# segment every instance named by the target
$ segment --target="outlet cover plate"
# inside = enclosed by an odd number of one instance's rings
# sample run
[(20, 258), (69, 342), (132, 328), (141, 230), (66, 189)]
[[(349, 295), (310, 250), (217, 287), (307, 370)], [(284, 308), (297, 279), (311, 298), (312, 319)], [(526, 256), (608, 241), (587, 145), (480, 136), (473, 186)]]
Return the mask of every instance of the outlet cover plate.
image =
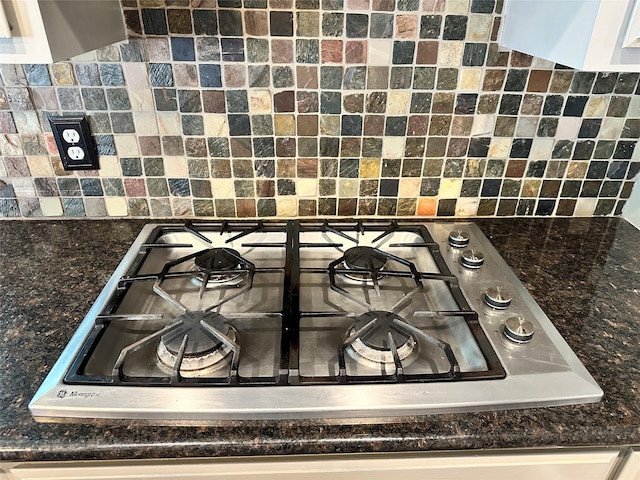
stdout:
[(92, 170), (99, 169), (98, 155), (96, 145), (89, 128), (88, 122), (85, 116), (52, 116), (49, 120), (63, 166), (64, 170)]

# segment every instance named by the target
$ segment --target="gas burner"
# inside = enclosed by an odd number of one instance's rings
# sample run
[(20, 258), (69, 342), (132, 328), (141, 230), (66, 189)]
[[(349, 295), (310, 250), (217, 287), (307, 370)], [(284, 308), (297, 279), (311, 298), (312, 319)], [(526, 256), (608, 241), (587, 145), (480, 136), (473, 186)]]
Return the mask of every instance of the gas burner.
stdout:
[(387, 259), (385, 255), (381, 252), (372, 247), (364, 246), (358, 246), (347, 249), (343, 255), (344, 263), (344, 269), (351, 270), (354, 272), (344, 273), (344, 276), (352, 280), (370, 283), (381, 278), (383, 275), (380, 273), (384, 268)]
[(237, 279), (241, 276), (241, 272), (235, 270), (240, 269), (240, 262), (241, 256), (236, 250), (227, 248), (212, 248), (200, 254), (194, 258), (195, 265), (202, 274), (193, 278), (196, 283), (201, 284), (206, 278), (207, 286), (214, 284), (230, 283)]
[(345, 342), (353, 351), (356, 355), (358, 360), (362, 359), (377, 364), (387, 365), (395, 363), (393, 353), (389, 343), (389, 335), (390, 335), (397, 351), (398, 359), (402, 361), (408, 358), (416, 347), (416, 341), (413, 335), (403, 330), (401, 325), (406, 323), (404, 319), (395, 313), (383, 311), (369, 311), (359, 317), (349, 330)]
[(194, 377), (202, 374), (204, 370), (216, 370), (227, 364), (224, 360), (233, 350), (209, 330), (213, 330), (235, 343), (237, 335), (236, 330), (228, 324), (225, 317), (215, 312), (208, 312), (196, 311), (194, 312), (187, 312), (175, 318), (174, 323), (180, 322), (182, 323), (161, 337), (156, 351), (162, 367), (172, 369), (180, 353), (181, 347), (186, 336), (186, 343), (180, 368), (181, 375), (185, 377)]

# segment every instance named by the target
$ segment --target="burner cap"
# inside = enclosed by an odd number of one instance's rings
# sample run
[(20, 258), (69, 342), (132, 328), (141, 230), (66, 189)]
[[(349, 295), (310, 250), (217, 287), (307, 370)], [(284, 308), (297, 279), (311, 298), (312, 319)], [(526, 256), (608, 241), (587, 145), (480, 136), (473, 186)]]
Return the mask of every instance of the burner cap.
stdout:
[(240, 254), (236, 250), (224, 248), (213, 248), (195, 257), (194, 261), (196, 265), (200, 270), (205, 272), (208, 270), (231, 270), (238, 267)]
[(226, 336), (231, 328), (226, 322), (226, 318), (216, 312), (188, 312), (175, 318), (175, 321), (181, 320), (183, 324), (172, 331), (162, 336), (161, 341), (170, 353), (174, 355), (178, 354), (184, 336), (187, 335), (188, 339), (184, 354), (185, 357), (200, 356), (219, 348), (223, 343), (205, 331), (199, 322), (202, 320), (216, 330)]
[(385, 255), (371, 247), (363, 246), (356, 247), (353, 247), (347, 250), (344, 255), (345, 264), (348, 268), (372, 271), (373, 270), (378, 271), (385, 265), (386, 261)]
[(223, 316), (214, 312), (206, 312), (198, 311), (184, 313), (174, 319), (181, 320), (183, 324), (162, 336), (157, 348), (157, 354), (160, 361), (165, 367), (173, 368), (184, 338), (187, 335), (187, 341), (180, 369), (181, 374), (186, 377), (197, 375), (197, 371), (214, 367), (223, 364), (222, 361), (233, 351), (229, 347), (206, 331), (199, 322), (203, 321), (210, 327), (235, 342), (237, 336), (235, 329), (229, 325)]
[(391, 349), (388, 344), (388, 335), (390, 333), (401, 361), (407, 358), (412, 352), (416, 344), (415, 340), (412, 335), (399, 329), (394, 324), (394, 320), (398, 320), (403, 323), (406, 323), (403, 318), (393, 312), (379, 311), (370, 311), (360, 316), (356, 321), (348, 333), (348, 337), (373, 321), (375, 323), (359, 337), (355, 339), (350, 347), (358, 354), (362, 357), (373, 362), (380, 363), (394, 363), (394, 358)]

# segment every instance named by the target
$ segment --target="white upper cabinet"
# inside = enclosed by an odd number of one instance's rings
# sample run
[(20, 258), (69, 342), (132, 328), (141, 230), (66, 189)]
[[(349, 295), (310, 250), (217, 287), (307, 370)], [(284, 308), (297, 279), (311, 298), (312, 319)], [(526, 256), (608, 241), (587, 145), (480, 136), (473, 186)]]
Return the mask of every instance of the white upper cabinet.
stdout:
[(119, 0), (0, 0), (0, 63), (51, 63), (62, 60), (126, 39), (126, 31)]
[(502, 46), (578, 69), (587, 71), (640, 72), (640, 0), (506, 0), (499, 41)]

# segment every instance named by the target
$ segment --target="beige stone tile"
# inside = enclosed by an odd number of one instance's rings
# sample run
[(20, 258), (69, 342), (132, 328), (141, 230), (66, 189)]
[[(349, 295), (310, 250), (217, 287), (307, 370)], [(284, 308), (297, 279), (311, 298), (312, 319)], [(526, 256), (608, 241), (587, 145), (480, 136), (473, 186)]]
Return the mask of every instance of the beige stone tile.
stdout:
[(157, 135), (159, 132), (156, 113), (151, 112), (133, 112), (133, 116), (136, 134), (140, 135)]
[(227, 120), (227, 116), (223, 114), (216, 114), (206, 113), (203, 114), (204, 130), (206, 136), (219, 137), (224, 137), (228, 136), (229, 132)]
[(128, 214), (128, 207), (126, 198), (120, 197), (105, 197), (105, 206), (108, 216), (118, 217), (127, 216)]
[(118, 156), (139, 156), (139, 150), (137, 140), (134, 135), (114, 135), (114, 140)]
[(579, 217), (592, 217), (594, 213), (597, 204), (598, 198), (578, 198), (576, 204), (574, 212), (574, 216)]
[(51, 163), (49, 158), (45, 156), (28, 156), (27, 161), (32, 177), (40, 177), (53, 176), (53, 171)]
[(7, 156), (22, 156), (24, 152), (23, 151), (21, 140), (19, 135), (15, 134), (4, 134), (0, 136), (0, 154)]
[(18, 133), (23, 134), (37, 134), (42, 132), (39, 121), (37, 113), (34, 111), (13, 111), (14, 122)]
[(489, 40), (493, 21), (493, 17), (491, 15), (481, 14), (471, 14), (468, 18), (466, 40), (472, 42), (480, 42)]
[(512, 140), (511, 138), (493, 137), (490, 144), (488, 155), (491, 158), (507, 158), (510, 152)]
[(122, 174), (119, 161), (117, 156), (100, 156), (99, 163), (100, 161), (100, 169), (98, 172), (100, 177), (120, 177)]
[(464, 68), (461, 70), (460, 83), (459, 90), (476, 92), (480, 90), (481, 81), (482, 75), (482, 69), (478, 68)]
[(132, 88), (128, 90), (131, 106), (131, 111), (155, 111), (155, 109), (152, 90), (149, 88)]
[(419, 196), (421, 179), (416, 177), (409, 178), (401, 178), (399, 182), (398, 197), (415, 198)]
[(383, 158), (402, 158), (404, 154), (404, 137), (383, 137)]
[(554, 140), (551, 138), (534, 138), (532, 143), (532, 147), (530, 151), (529, 158), (536, 160), (545, 160), (551, 158), (551, 156), (553, 149)]
[(461, 65), (464, 49), (464, 42), (460, 41), (448, 41), (446, 42), (441, 42), (440, 45), (438, 59), (438, 65), (446, 67), (458, 67)]
[(146, 63), (132, 62), (121, 63), (122, 67), (128, 89), (135, 89), (149, 87), (147, 65)]
[(297, 179), (296, 191), (298, 196), (303, 197), (316, 197), (318, 193), (318, 179), (306, 178)]
[(338, 189), (338, 193), (339, 197), (346, 198), (358, 197), (359, 183), (358, 179), (350, 179), (339, 179)]
[(387, 102), (386, 113), (389, 115), (405, 115), (409, 113), (410, 104), (411, 100), (411, 92), (405, 91), (390, 91), (387, 96)]
[(496, 115), (475, 115), (473, 119), (473, 123), (471, 131), (471, 136), (492, 136), (495, 125)]
[(235, 197), (234, 180), (225, 178), (223, 179), (211, 179), (212, 197), (218, 199), (226, 199)]
[(393, 39), (369, 39), (368, 44), (367, 63), (372, 66), (377, 65), (387, 66), (391, 64), (393, 44)]
[(284, 197), (276, 197), (276, 210), (277, 216), (290, 218), (291, 217), (296, 217), (298, 212), (297, 207), (297, 198), (293, 196), (288, 196)]
[(60, 216), (63, 214), (63, 210), (60, 198), (56, 197), (40, 197), (39, 200), (43, 216)]
[(621, 133), (625, 120), (624, 118), (607, 117), (603, 120), (600, 131), (598, 137), (599, 139), (603, 139), (612, 140), (618, 139)]
[(249, 108), (252, 113), (272, 113), (272, 97), (270, 91), (266, 90), (249, 90)]
[(516, 132), (516, 137), (530, 138), (536, 135), (538, 121), (539, 117), (526, 117), (520, 116), (518, 122)]
[(187, 159), (184, 157), (176, 156), (172, 156), (164, 159), (164, 164), (165, 176), (169, 178), (184, 178), (188, 177), (188, 172)]
[(460, 196), (460, 192), (462, 183), (462, 179), (443, 178), (440, 183), (439, 198), (457, 198)]
[(17, 198), (32, 198), (36, 196), (36, 191), (32, 179), (27, 177), (21, 177), (19, 178), (15, 178), (11, 181)]
[(455, 215), (461, 217), (475, 216), (477, 212), (479, 201), (479, 199), (475, 198), (458, 198), (456, 205)]
[(470, 9), (470, 0), (446, 0), (445, 4), (446, 12), (449, 14), (456, 14), (461, 15), (468, 14)]
[(607, 108), (607, 97), (603, 96), (592, 96), (589, 100), (586, 106), (584, 116), (587, 117), (602, 117), (605, 115)]
[(574, 139), (576, 138), (582, 122), (582, 118), (576, 117), (560, 117), (556, 133), (556, 138), (563, 139)]

